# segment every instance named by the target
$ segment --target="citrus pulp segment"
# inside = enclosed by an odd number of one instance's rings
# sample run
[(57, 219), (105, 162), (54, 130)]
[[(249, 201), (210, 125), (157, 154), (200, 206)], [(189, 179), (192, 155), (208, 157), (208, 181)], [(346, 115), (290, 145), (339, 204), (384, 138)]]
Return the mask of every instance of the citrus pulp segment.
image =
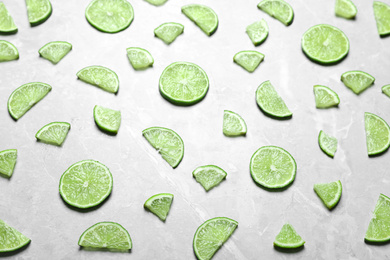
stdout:
[(215, 187), (216, 186), (226, 178), (227, 174), (224, 170), (217, 166), (213, 165), (204, 165), (206, 166), (201, 166), (196, 168), (193, 172), (193, 176), (196, 180), (199, 184), (200, 183), (205, 190), (208, 191)]
[(205, 33), (209, 36), (213, 34), (216, 30), (218, 26), (218, 17), (217, 15), (210, 7), (202, 5), (196, 4), (192, 4), (184, 6), (181, 9), (182, 13), (184, 14), (192, 21)]
[(382, 91), (386, 96), (390, 97), (390, 84), (388, 85), (386, 85), (382, 87)]
[(4, 221), (0, 219), (0, 253), (7, 252), (11, 252), (23, 247), (24, 246), (28, 244), (31, 240), (18, 231), (14, 228), (7, 225)]
[(118, 131), (121, 123), (121, 112), (116, 110), (111, 109), (96, 105), (94, 108), (93, 115), (94, 113), (94, 119), (96, 123), (100, 129), (109, 133), (116, 134), (117, 134)]
[(159, 38), (167, 44), (171, 44), (178, 36), (182, 34), (184, 30), (184, 26), (181, 24), (172, 22), (168, 22), (161, 25), (154, 30), (154, 32), (155, 36)]
[(348, 19), (354, 19), (357, 13), (357, 9), (356, 7), (351, 0), (336, 0), (335, 5), (335, 12), (336, 16), (342, 17)]
[(117, 93), (119, 88), (119, 79), (116, 73), (110, 69), (107, 68), (102, 66), (90, 66), (82, 69), (76, 74), (79, 79), (85, 82), (98, 87), (108, 92), (113, 93)]
[(174, 197), (172, 194), (166, 193), (160, 193), (162, 194), (157, 194), (151, 197), (144, 203), (144, 207), (157, 216), (160, 220), (165, 221), (170, 210), (171, 205)]
[(56, 64), (64, 57), (69, 53), (72, 48), (72, 46), (70, 43), (62, 41), (54, 41), (48, 43), (39, 49), (38, 53), (39, 52), (40, 56), (50, 61), (54, 64)]
[(236, 53), (233, 58), (234, 62), (236, 63), (249, 72), (253, 72), (259, 65), (263, 60), (265, 56), (261, 53), (256, 51), (241, 51), (237, 53)]
[(32, 26), (38, 25), (46, 21), (50, 16), (52, 12), (52, 8), (51, 4), (49, 0), (25, 0), (26, 2), (28, 14), (28, 19), (29, 21)]
[(18, 50), (13, 44), (9, 42), (4, 40), (0, 40), (0, 62), (7, 61), (15, 60), (19, 58), (19, 54)]
[(380, 36), (386, 36), (390, 34), (390, 7), (388, 4), (378, 1), (374, 1), (373, 4), (374, 14), (376, 22), (378, 32)]
[(380, 195), (374, 210), (372, 219), (371, 219), (367, 230), (365, 236), (365, 240), (369, 242), (380, 243), (386, 242), (390, 241), (390, 201), (389, 197), (385, 196), (384, 194), (380, 194)]
[(369, 156), (380, 154), (388, 149), (390, 145), (390, 130), (389, 126), (385, 120), (374, 114), (366, 112), (364, 117), (365, 121), (366, 143), (367, 148), (367, 152)]
[(246, 135), (247, 129), (246, 123), (242, 117), (236, 113), (228, 110), (224, 110), (223, 125), (223, 134), (227, 136), (237, 136)]
[(135, 70), (142, 70), (147, 68), (153, 66), (154, 60), (151, 54), (146, 50), (141, 48), (135, 47), (130, 47), (126, 49), (128, 58), (132, 66)]
[(321, 130), (319, 133), (318, 139), (319, 145), (322, 151), (329, 156), (333, 158), (336, 151), (338, 142), (336, 138), (331, 136), (327, 134), (323, 131)]
[(17, 150), (15, 149), (9, 149), (0, 152), (0, 174), (5, 176), (9, 178), (12, 176), (15, 166), (17, 159)]
[(361, 71), (350, 71), (343, 73), (341, 77), (341, 80), (344, 84), (346, 86), (352, 90), (355, 94), (359, 94), (365, 90), (373, 84), (375, 80), (375, 78), (369, 74), (365, 72)]
[(288, 108), (285, 103), (276, 91), (275, 89), (269, 81), (264, 81), (258, 88), (256, 92), (256, 99), (258, 106), (267, 114), (279, 118), (287, 118), (292, 116), (292, 112)]
[(280, 248), (283, 248), (290, 249), (302, 247), (305, 243), (305, 242), (293, 227), (293, 226), (288, 223), (286, 223), (282, 228), (278, 235), (276, 237), (274, 241), (274, 245)]
[(264, 42), (268, 36), (269, 29), (267, 24), (265, 20), (264, 19), (260, 19), (262, 20), (255, 22), (251, 24), (246, 27), (246, 32), (254, 45), (257, 46)]
[(319, 108), (328, 108), (337, 106), (340, 102), (339, 96), (338, 96), (336, 92), (325, 86), (319, 85), (315, 85), (313, 88), (315, 99), (316, 107)]
[(327, 183), (314, 184), (314, 190), (315, 192), (329, 210), (333, 209), (338, 203), (341, 197), (342, 191), (342, 185), (340, 181), (338, 179), (338, 181)]
[(60, 146), (62, 145), (71, 127), (69, 123), (65, 122), (53, 122), (48, 124), (43, 127), (37, 132), (35, 136), (37, 140), (45, 143)]
[(283, 0), (263, 0), (258, 4), (258, 8), (271, 16), (275, 18), (287, 26), (291, 24), (293, 20), (294, 16), (294, 13), (292, 8), (288, 3)]
[(169, 0), (144, 0), (151, 4), (157, 6), (159, 6), (164, 4)]
[(0, 2), (0, 33), (16, 33), (18, 29), (14, 22), (14, 21), (3, 2)]

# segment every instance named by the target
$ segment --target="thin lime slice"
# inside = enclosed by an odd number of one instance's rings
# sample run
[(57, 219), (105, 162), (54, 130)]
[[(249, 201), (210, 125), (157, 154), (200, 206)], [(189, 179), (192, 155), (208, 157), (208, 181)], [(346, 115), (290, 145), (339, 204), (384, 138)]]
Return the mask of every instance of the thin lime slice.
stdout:
[(69, 53), (72, 48), (72, 46), (70, 43), (62, 41), (54, 41), (48, 43), (41, 48), (40, 48), (38, 52), (39, 52), (40, 56), (50, 61), (54, 64), (56, 64), (64, 57)]
[(202, 5), (196, 4), (192, 4), (184, 6), (181, 9), (182, 13), (184, 14), (192, 21), (205, 33), (209, 36), (213, 34), (217, 29), (218, 25), (218, 17), (217, 15), (210, 7)]
[(331, 136), (327, 134), (321, 130), (319, 133), (318, 139), (319, 145), (322, 151), (329, 156), (333, 158), (336, 151), (338, 142), (336, 138)]
[(388, 85), (386, 85), (382, 87), (382, 91), (386, 96), (390, 97), (390, 84)]
[(13, 18), (11, 16), (5, 6), (4, 3), (0, 2), (0, 33), (10, 34), (15, 33), (16, 33), (18, 29), (14, 22)]
[(44, 126), (37, 132), (35, 136), (37, 140), (45, 143), (60, 146), (62, 145), (71, 127), (69, 123), (65, 122), (53, 122)]
[(144, 0), (147, 2), (151, 4), (156, 6), (160, 6), (166, 3), (168, 0)]
[(9, 149), (0, 152), (0, 175), (2, 175), (8, 178), (10, 178), (12, 175), (14, 171), (15, 166), (17, 159), (17, 150), (15, 149)]
[(315, 184), (314, 186), (314, 190), (315, 192), (329, 210), (333, 209), (338, 203), (341, 197), (342, 191), (342, 185), (340, 181), (339, 180), (334, 182), (329, 183), (325, 183)]
[(159, 89), (161, 94), (165, 99), (174, 104), (181, 105), (192, 105), (202, 100), (206, 94), (208, 90), (209, 86), (209, 80), (204, 70), (197, 65), (192, 63), (186, 62), (175, 62), (166, 67), (162, 73), (160, 77), (159, 84)]
[(235, 63), (236, 63), (249, 72), (253, 72), (259, 65), (263, 60), (265, 56), (265, 55), (259, 52), (255, 51), (241, 51), (234, 55), (233, 59)]
[(119, 224), (114, 222), (99, 222), (87, 229), (79, 238), (78, 245), (85, 248), (104, 249), (111, 251), (129, 251), (132, 247), (132, 241), (128, 231)]
[(288, 108), (282, 99), (276, 91), (270, 82), (271, 81), (264, 81), (258, 88), (256, 92), (256, 99), (258, 106), (267, 114), (279, 118), (287, 118), (292, 116), (292, 112)]
[(117, 134), (118, 131), (121, 123), (121, 112), (116, 110), (111, 109), (96, 105), (94, 108), (93, 115), (94, 113), (94, 119), (99, 128), (104, 131), (113, 134)]
[(28, 19), (29, 21), (32, 26), (38, 25), (46, 21), (50, 16), (52, 12), (52, 8), (51, 4), (49, 0), (25, 0), (26, 2), (28, 14)]
[(134, 13), (132, 5), (126, 0), (92, 0), (86, 9), (85, 14), (86, 18), (91, 25), (97, 29), (103, 32), (110, 33), (116, 33), (125, 29), (131, 24), (134, 18)]
[(141, 48), (135, 47), (130, 47), (126, 49), (128, 58), (132, 66), (135, 70), (143, 70), (153, 66), (154, 60), (151, 54), (146, 50)]
[(193, 176), (196, 180), (197, 182), (201, 184), (206, 191), (210, 190), (216, 186), (226, 178), (227, 174), (224, 170), (217, 166), (213, 165), (204, 165), (206, 166), (201, 166), (196, 168), (193, 172)]
[(390, 241), (390, 198), (381, 193), (374, 210), (372, 219), (371, 219), (367, 230), (365, 235), (365, 239), (367, 242), (380, 243)]
[(254, 45), (257, 46), (264, 42), (268, 36), (269, 29), (267, 24), (265, 20), (264, 19), (260, 19), (262, 20), (255, 22), (251, 24), (246, 27), (246, 32)]
[(301, 237), (289, 223), (286, 223), (282, 228), (278, 235), (276, 237), (274, 241), (274, 245), (280, 248), (290, 249), (302, 247), (305, 243), (305, 242)]
[(258, 8), (271, 16), (275, 18), (287, 26), (291, 24), (293, 20), (294, 16), (294, 13), (292, 7), (286, 2), (282, 0), (263, 0), (258, 4)]
[(293, 157), (285, 150), (279, 147), (273, 146), (263, 146), (256, 151), (253, 155), (250, 162), (250, 169), (251, 175), (254, 181), (264, 187), (272, 189), (284, 188), (294, 181), (296, 173), (297, 167), (296, 163)]
[(201, 226), (199, 226), (194, 236), (193, 243), (193, 248), (196, 255), (199, 260), (210, 260), (214, 255), (230, 237), (237, 227), (239, 222), (225, 217), (217, 217), (208, 220), (204, 222)]
[(161, 25), (154, 30), (154, 32), (155, 36), (159, 38), (167, 44), (171, 44), (178, 36), (182, 34), (184, 30), (184, 26), (181, 24), (172, 22), (168, 22)]
[(65, 171), (61, 177), (59, 187), (59, 191), (64, 201), (70, 205), (79, 208), (90, 208), (98, 205), (104, 201), (111, 193), (113, 185), (113, 180), (112, 175), (108, 168), (100, 162), (91, 160), (83, 160), (72, 165)]
[(366, 139), (367, 151), (369, 156), (380, 154), (388, 149), (390, 145), (390, 130), (389, 126), (385, 120), (374, 114), (366, 112), (365, 115), (365, 125)]
[(161, 219), (163, 221), (165, 221), (170, 210), (171, 205), (174, 197), (172, 194), (166, 193), (160, 193), (162, 194), (157, 194), (151, 197), (144, 203), (144, 207)]
[(37, 82), (28, 83), (21, 86), (12, 92), (8, 100), (8, 110), (11, 116), (16, 120), (20, 118), (51, 91), (52, 87), (48, 84)]
[(0, 219), (0, 253), (5, 252), (11, 252), (23, 247), (28, 244), (31, 240), (18, 231), (14, 228), (7, 225), (4, 221)]
[(335, 63), (341, 60), (348, 54), (349, 50), (349, 41), (346, 35), (339, 29), (333, 26), (325, 24), (320, 24), (314, 26), (310, 28), (304, 33), (302, 37), (301, 42), (302, 49), (307, 56), (312, 60), (317, 62), (321, 64), (330, 64)]
[(113, 71), (105, 67), (101, 66), (88, 66), (90, 67), (86, 67), (81, 70), (76, 74), (79, 79), (85, 82), (98, 87), (108, 92), (113, 93), (117, 93), (119, 88), (119, 79), (116, 73)]
[(13, 44), (9, 42), (4, 40), (0, 40), (0, 62), (7, 61), (15, 60), (19, 59), (19, 53), (17, 49)]
[(247, 129), (246, 123), (245, 122), (243, 118), (239, 115), (238, 114), (228, 110), (224, 110), (223, 125), (223, 131), (224, 135), (229, 136), (239, 136), (246, 135)]
[(390, 34), (390, 7), (388, 4), (378, 1), (374, 1), (373, 5), (374, 13), (375, 18), (378, 32), (380, 36), (386, 36)]
[(340, 102), (339, 96), (338, 96), (336, 92), (325, 86), (319, 85), (315, 85), (313, 88), (315, 99), (316, 107), (319, 108), (328, 108), (337, 106)]
[(375, 78), (369, 74), (362, 71), (349, 71), (342, 74), (341, 79), (345, 86), (351, 89), (355, 94), (359, 94), (365, 90), (373, 84), (375, 80)]
[(174, 169), (178, 166), (182, 159), (184, 155), (184, 144), (182, 140), (179, 135), (175, 132), (173, 130), (161, 127), (151, 127), (142, 131), (143, 135), (152, 146), (161, 154), (162, 158), (170, 164)]
[(357, 9), (356, 7), (351, 0), (336, 0), (335, 5), (335, 12), (336, 16), (337, 16), (348, 19), (354, 19), (357, 14)]

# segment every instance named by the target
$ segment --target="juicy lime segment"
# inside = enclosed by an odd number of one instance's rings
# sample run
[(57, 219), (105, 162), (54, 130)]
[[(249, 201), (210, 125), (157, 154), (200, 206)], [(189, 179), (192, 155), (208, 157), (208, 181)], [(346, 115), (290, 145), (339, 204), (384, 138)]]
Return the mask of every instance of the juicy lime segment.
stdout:
[(390, 7), (388, 4), (378, 1), (374, 1), (373, 4), (374, 14), (376, 22), (378, 32), (380, 36), (386, 36), (390, 34)]
[(302, 247), (305, 243), (305, 242), (301, 237), (289, 223), (286, 223), (282, 228), (278, 235), (276, 237), (274, 241), (274, 245), (280, 248), (290, 249)]
[(216, 30), (218, 26), (218, 17), (217, 15), (210, 7), (202, 5), (196, 4), (192, 4), (184, 6), (181, 9), (182, 13), (184, 14), (192, 21), (205, 33), (209, 36), (213, 34)]
[(335, 5), (335, 12), (336, 16), (337, 16), (348, 19), (354, 19), (357, 14), (357, 9), (356, 7), (351, 0), (336, 0)]
[(238, 114), (228, 110), (224, 110), (223, 125), (223, 134), (227, 136), (239, 136), (246, 135), (247, 129), (246, 123), (245, 122), (243, 118), (239, 115)]
[(116, 110), (111, 109), (96, 105), (93, 112), (95, 122), (101, 130), (112, 134), (117, 134), (118, 131), (121, 123), (121, 112)]
[(205, 190), (208, 191), (215, 187), (216, 186), (226, 178), (227, 174), (224, 170), (217, 166), (213, 165), (207, 165), (205, 166), (201, 166), (197, 168), (193, 171), (193, 176), (196, 180), (199, 184), (200, 183)]
[(28, 244), (31, 240), (18, 231), (14, 228), (7, 225), (4, 221), (0, 219), (0, 253), (5, 252), (11, 252), (23, 247), (24, 246)]
[(314, 186), (314, 190), (315, 192), (329, 210), (333, 209), (338, 203), (341, 197), (342, 191), (342, 185), (340, 181), (334, 181), (336, 182), (315, 184)]
[(0, 62), (6, 61), (17, 60), (19, 57), (19, 53), (17, 49), (13, 44), (9, 42), (4, 40), (0, 40)]
[(382, 91), (386, 96), (390, 97), (390, 84), (388, 85), (386, 85), (382, 87)]
[(25, 0), (26, 2), (28, 14), (28, 19), (29, 21), (32, 26), (38, 25), (46, 21), (50, 16), (52, 12), (52, 8), (51, 4), (49, 0)]
[(319, 85), (315, 85), (313, 88), (315, 99), (316, 107), (319, 108), (327, 108), (334, 107), (339, 105), (340, 101), (339, 97), (336, 92), (325, 86)]
[(45, 143), (54, 145), (59, 146), (61, 146), (65, 140), (68, 133), (71, 127), (69, 123), (65, 122), (53, 122), (48, 124), (43, 127), (37, 132), (35, 136), (37, 140)]
[(345, 86), (351, 89), (355, 94), (359, 94), (365, 90), (373, 84), (375, 80), (375, 78), (369, 74), (362, 71), (349, 71), (342, 74), (341, 79)]
[(268, 36), (269, 29), (267, 24), (265, 20), (264, 19), (260, 19), (262, 20), (255, 22), (251, 24), (246, 27), (246, 32), (254, 45), (257, 46), (258, 46), (265, 41)]
[(385, 120), (374, 114), (366, 112), (365, 115), (365, 125), (366, 139), (367, 151), (369, 156), (376, 155), (380, 154), (388, 149), (390, 145), (390, 130), (389, 126)]
[(372, 219), (371, 219), (367, 230), (365, 236), (365, 240), (369, 242), (380, 243), (390, 241), (390, 199), (386, 196), (381, 193), (374, 210)]
[(263, 60), (265, 56), (261, 53), (256, 51), (241, 51), (234, 55), (233, 59), (235, 63), (236, 63), (249, 72), (253, 72), (259, 65)]
[(322, 151), (329, 156), (333, 158), (336, 151), (338, 142), (336, 138), (331, 136), (327, 134), (323, 131), (321, 130), (319, 133), (318, 139), (319, 145)]
[(174, 197), (172, 194), (166, 193), (160, 193), (162, 194), (157, 194), (151, 197), (144, 203), (144, 207), (157, 216), (160, 220), (165, 221), (170, 210), (171, 205)]
[(271, 16), (275, 18), (287, 26), (291, 24), (293, 20), (294, 16), (294, 13), (292, 7), (286, 2), (282, 0), (263, 0), (258, 4), (258, 8)]
[(151, 54), (146, 50), (141, 48), (135, 47), (131, 47), (126, 49), (128, 58), (132, 66), (135, 70), (143, 70), (153, 66), (154, 60)]
[(81, 70), (76, 74), (79, 79), (85, 82), (98, 87), (108, 92), (113, 93), (117, 93), (119, 88), (119, 79), (116, 73), (113, 71), (105, 67), (101, 66), (88, 66), (90, 67), (86, 67)]
[(69, 53), (72, 48), (72, 46), (70, 43), (62, 41), (54, 41), (48, 43), (41, 48), (40, 48), (38, 52), (39, 52), (40, 56), (50, 61), (54, 64), (56, 64)]
[(2, 175), (8, 178), (10, 178), (12, 175), (13, 174), (17, 159), (17, 150), (15, 149), (9, 149), (0, 152), (0, 175)]
[(166, 3), (168, 0), (144, 0), (147, 2), (151, 4), (156, 6), (160, 6)]
[(184, 32), (184, 26), (181, 24), (172, 22), (168, 22), (161, 25), (154, 30), (154, 32), (155, 36), (159, 38), (164, 42), (169, 45), (170, 44), (180, 35)]
[(276, 91), (275, 89), (269, 81), (264, 81), (258, 88), (256, 92), (256, 100), (259, 107), (268, 115), (273, 116), (279, 118), (287, 118), (292, 116), (292, 112), (288, 108), (285, 103)]
[(16, 33), (18, 29), (14, 22), (13, 18), (11, 16), (5, 6), (4, 3), (0, 2), (0, 33), (10, 33), (8, 34)]

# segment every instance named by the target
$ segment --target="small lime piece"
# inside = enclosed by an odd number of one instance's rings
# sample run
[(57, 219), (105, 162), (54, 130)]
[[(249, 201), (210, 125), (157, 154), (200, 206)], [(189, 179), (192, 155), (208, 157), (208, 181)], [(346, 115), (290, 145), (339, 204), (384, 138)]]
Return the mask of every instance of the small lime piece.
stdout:
[(390, 97), (390, 84), (388, 85), (386, 85), (382, 87), (382, 91), (386, 96)]
[(276, 91), (270, 82), (271, 81), (264, 81), (258, 88), (256, 92), (256, 99), (258, 106), (267, 114), (279, 118), (287, 118), (292, 116), (292, 112), (288, 108), (282, 99)]
[(37, 140), (45, 143), (54, 145), (59, 146), (61, 146), (65, 140), (66, 137), (69, 131), (71, 126), (69, 123), (65, 122), (53, 122), (48, 124), (43, 127), (37, 132), (35, 136)]
[(154, 60), (151, 54), (146, 50), (141, 48), (135, 47), (130, 47), (126, 49), (128, 58), (132, 66), (135, 70), (143, 70), (153, 66)]
[(372, 219), (371, 219), (367, 230), (365, 236), (365, 240), (369, 242), (380, 243), (390, 241), (390, 198), (381, 193), (374, 210)]
[(313, 88), (315, 99), (316, 107), (319, 108), (328, 108), (337, 106), (340, 102), (339, 96), (338, 96), (336, 92), (325, 86), (319, 85), (315, 85)]
[(196, 180), (197, 182), (201, 184), (206, 191), (210, 190), (216, 186), (226, 178), (227, 174), (224, 170), (217, 166), (213, 165), (204, 165), (206, 166), (201, 166), (196, 168), (193, 172), (193, 176)]
[(172, 22), (168, 22), (161, 25), (154, 30), (154, 32), (155, 36), (159, 38), (167, 44), (171, 44), (178, 36), (182, 34), (184, 30), (184, 26), (181, 24)]
[(380, 154), (389, 148), (390, 144), (390, 130), (389, 126), (385, 120), (374, 114), (366, 112), (365, 115), (365, 125), (366, 139), (367, 151), (369, 156)]
[(327, 183), (314, 184), (314, 190), (315, 192), (329, 210), (333, 209), (338, 203), (341, 197), (342, 191), (342, 185), (340, 181), (338, 179), (338, 181)]
[(265, 41), (268, 36), (269, 29), (267, 24), (265, 20), (264, 19), (260, 19), (262, 20), (255, 22), (251, 24), (246, 27), (246, 32), (254, 45), (257, 46), (258, 46)]
[(265, 56), (261, 53), (256, 51), (241, 51), (234, 55), (233, 59), (235, 63), (236, 63), (249, 72), (253, 72), (259, 65), (263, 60)]
[[(9, 178), (12, 176), (15, 166), (17, 159), (17, 150), (15, 149), (9, 149), (0, 152), (0, 175), (4, 175), (4, 176)], [(1, 242), (0, 244), (1, 246)]]
[[(17, 49), (13, 44), (9, 42), (4, 40), (0, 40), (0, 62), (7, 61), (15, 60), (19, 59), (19, 53)], [(1, 1), (0, 3), (1, 5)]]
[(378, 1), (374, 1), (373, 4), (374, 14), (376, 22), (378, 32), (380, 36), (386, 36), (390, 34), (390, 7), (388, 4)]
[(3, 2), (0, 2), (0, 33), (10, 34), (15, 33), (16, 33), (18, 29), (14, 22), (14, 21)]
[(318, 139), (319, 145), (322, 151), (329, 156), (333, 158), (336, 151), (338, 142), (336, 138), (331, 136), (327, 134), (321, 130), (319, 133)]
[(228, 110), (224, 110), (223, 125), (223, 131), (224, 135), (229, 136), (239, 136), (246, 135), (247, 129), (246, 123), (242, 117), (236, 113)]
[(276, 237), (274, 243), (274, 245), (280, 248), (290, 249), (302, 247), (305, 243), (305, 242), (301, 237), (289, 223), (286, 223), (282, 228), (278, 235)]
[(217, 15), (210, 7), (202, 5), (196, 4), (192, 4), (184, 6), (181, 9), (182, 13), (184, 14), (192, 21), (205, 33), (209, 36), (213, 34), (217, 29), (218, 25), (218, 17)]
[(54, 41), (48, 43), (41, 48), (40, 48), (38, 52), (39, 52), (40, 56), (50, 61), (54, 64), (56, 64), (64, 57), (69, 53), (72, 48), (72, 46), (70, 43), (62, 41)]
[(11, 252), (23, 247), (28, 244), (31, 240), (18, 231), (14, 228), (7, 225), (4, 221), (0, 219), (0, 253), (7, 252)]
[(159, 220), (165, 221), (170, 210), (171, 205), (174, 197), (172, 194), (166, 193), (162, 193), (160, 194), (156, 194), (151, 197), (144, 203), (144, 207), (154, 214), (158, 217), (161, 219)]
[(351, 89), (355, 94), (359, 94), (365, 90), (373, 84), (375, 80), (375, 78), (369, 74), (365, 72), (361, 71), (349, 71), (342, 74), (341, 79), (345, 86)]
[(28, 19), (31, 25), (34, 26), (38, 25), (46, 21), (50, 16), (52, 12), (52, 6), (49, 0), (25, 0), (26, 2), (28, 14)]
[(144, 0), (147, 2), (151, 4), (156, 6), (160, 6), (166, 3), (168, 0)]
[(291, 24), (293, 20), (294, 16), (294, 13), (292, 7), (286, 2), (282, 0), (263, 0), (258, 4), (258, 8), (271, 16), (275, 18), (287, 26)]
[(96, 105), (93, 112), (95, 122), (101, 130), (113, 134), (117, 134), (118, 131), (121, 123), (121, 112), (116, 110), (111, 109)]
[(117, 93), (119, 88), (119, 79), (116, 73), (110, 69), (107, 68), (102, 66), (90, 66), (82, 69), (76, 74), (79, 79), (85, 82), (98, 87), (108, 92), (113, 93)]
[(337, 16), (348, 19), (354, 19), (357, 14), (357, 9), (356, 7), (351, 0), (336, 0), (335, 5), (335, 12), (336, 16)]

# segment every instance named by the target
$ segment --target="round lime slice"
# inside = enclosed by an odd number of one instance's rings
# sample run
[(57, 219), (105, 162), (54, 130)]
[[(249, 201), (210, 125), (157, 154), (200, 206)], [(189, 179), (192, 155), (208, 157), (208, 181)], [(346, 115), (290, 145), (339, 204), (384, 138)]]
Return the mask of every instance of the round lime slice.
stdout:
[(388, 4), (378, 1), (374, 1), (373, 4), (374, 14), (376, 22), (378, 32), (380, 36), (386, 36), (390, 34), (390, 7)]
[(386, 85), (381, 88), (382, 91), (386, 96), (390, 97), (390, 84), (388, 85)]
[(184, 26), (181, 24), (172, 22), (168, 22), (161, 25), (154, 30), (154, 32), (155, 36), (159, 38), (167, 44), (171, 44), (178, 36), (182, 34), (184, 30)]
[(12, 18), (3, 2), (0, 2), (0, 32), (5, 34), (9, 34), (16, 33), (18, 29), (14, 22), (13, 18)]
[(37, 140), (45, 143), (60, 146), (62, 145), (69, 131), (71, 126), (69, 123), (65, 122), (53, 122), (48, 124), (43, 127), (37, 132), (35, 136)]
[(282, 228), (278, 235), (276, 237), (274, 241), (274, 245), (280, 248), (291, 249), (302, 247), (305, 243), (305, 242), (301, 237), (289, 223), (286, 223)]
[(255, 22), (251, 24), (246, 27), (246, 32), (254, 45), (257, 46), (258, 46), (265, 41), (268, 36), (269, 29), (267, 24), (265, 20), (264, 19), (260, 19), (262, 20)]
[(90, 66), (82, 69), (76, 74), (79, 79), (85, 82), (98, 87), (108, 92), (113, 93), (117, 93), (119, 88), (119, 79), (116, 73), (110, 69), (107, 68), (102, 66)]
[(25, 0), (26, 2), (28, 14), (28, 19), (31, 25), (34, 26), (38, 25), (46, 21), (50, 16), (52, 12), (52, 8), (51, 4), (49, 0)]
[(366, 112), (365, 115), (365, 125), (366, 139), (367, 151), (369, 156), (381, 154), (389, 148), (390, 144), (390, 130), (389, 126), (385, 120), (374, 114)]
[(335, 12), (336, 16), (337, 16), (348, 19), (354, 19), (357, 14), (357, 9), (356, 7), (351, 0), (336, 0), (335, 5)]
[(385, 194), (380, 194), (379, 198), (375, 207), (372, 218), (370, 221), (368, 228), (365, 235), (365, 241), (373, 243), (382, 243), (390, 241), (390, 198), (384, 195)]
[(19, 53), (17, 49), (13, 44), (9, 42), (4, 40), (0, 40), (0, 62), (7, 61), (15, 60), (19, 59)]
[(210, 7), (202, 5), (196, 4), (192, 4), (184, 6), (181, 9), (182, 13), (184, 14), (192, 21), (205, 33), (209, 36), (213, 34), (217, 29), (218, 25), (218, 17), (217, 15)]
[(340, 181), (334, 181), (336, 182), (315, 184), (314, 186), (314, 190), (315, 192), (329, 210), (333, 209), (338, 203), (341, 197), (342, 191), (342, 185)]
[(174, 197), (172, 194), (166, 193), (162, 193), (160, 194), (156, 194), (151, 197), (144, 203), (144, 207), (157, 216), (160, 220), (165, 221), (170, 210), (171, 205)]
[(154, 60), (151, 54), (146, 50), (141, 48), (135, 47), (130, 47), (126, 49), (128, 58), (132, 66), (135, 70), (143, 70), (153, 66)]
[(292, 116), (292, 112), (288, 108), (285, 103), (276, 91), (270, 82), (271, 81), (264, 81), (258, 88), (256, 92), (256, 100), (258, 105), (261, 109), (263, 111), (268, 115), (278, 118), (288, 118)]
[(360, 94), (374, 83), (375, 79), (374, 77), (367, 73), (362, 71), (349, 71), (344, 73), (343, 73), (341, 77), (341, 81), (356, 94)]
[(233, 56), (233, 61), (249, 72), (253, 72), (259, 65), (263, 60), (265, 56), (265, 55), (259, 52), (255, 51), (241, 51), (237, 53)]
[(224, 110), (223, 125), (223, 134), (227, 136), (239, 136), (246, 135), (247, 129), (246, 123), (245, 122), (241, 116), (234, 112), (228, 110)]
[(282, 0), (263, 0), (258, 4), (258, 8), (271, 16), (275, 18), (287, 26), (291, 24), (293, 20), (294, 16), (294, 13), (292, 7), (286, 2)]
[(8, 225), (2, 220), (0, 218), (0, 241), (3, 243), (0, 243), (0, 253), (7, 252), (11, 252), (21, 248), (28, 244), (31, 240), (14, 228)]
[(0, 152), (0, 175), (2, 175), (5, 177), (10, 178), (12, 175), (14, 171), (15, 166), (17, 159), (17, 150), (15, 149), (9, 149)]
[(217, 166), (213, 165), (204, 165), (206, 166), (201, 166), (196, 168), (193, 172), (193, 176), (196, 180), (197, 182), (201, 184), (203, 188), (207, 191), (211, 190), (213, 188), (218, 185), (226, 178), (227, 174), (224, 170)]
[(48, 43), (39, 49), (38, 53), (39, 52), (40, 56), (50, 61), (54, 64), (56, 64), (69, 53), (72, 48), (72, 46), (70, 43), (62, 41), (54, 41)]
[(316, 107), (319, 108), (328, 108), (337, 106), (340, 102), (339, 96), (338, 96), (336, 92), (325, 86), (319, 85), (315, 85), (313, 88), (315, 99)]
[(101, 130), (113, 134), (117, 134), (118, 131), (121, 123), (121, 112), (116, 110), (111, 109), (96, 105), (93, 112), (95, 122)]
[(319, 145), (322, 151), (329, 156), (333, 158), (336, 151), (338, 142), (336, 138), (331, 136), (327, 134), (321, 130), (319, 133), (318, 139)]

